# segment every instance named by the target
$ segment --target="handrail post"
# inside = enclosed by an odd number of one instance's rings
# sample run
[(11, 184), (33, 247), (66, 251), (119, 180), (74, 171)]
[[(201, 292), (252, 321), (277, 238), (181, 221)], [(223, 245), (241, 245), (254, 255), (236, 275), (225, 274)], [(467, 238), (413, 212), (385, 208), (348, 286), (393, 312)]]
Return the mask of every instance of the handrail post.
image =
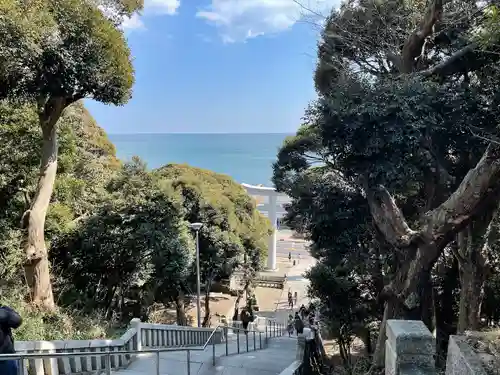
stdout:
[(248, 336), (248, 332), (245, 332), (246, 342), (246, 350), (248, 353), (249, 349)]
[(160, 375), (160, 353), (158, 349), (156, 352), (156, 375)]
[(212, 345), (213, 350), (212, 352), (213, 356), (212, 360), (213, 366), (215, 366), (216, 358), (216, 349), (215, 340), (213, 340)]
[(190, 361), (190, 351), (188, 348), (187, 353), (187, 375), (190, 375), (191, 374)]
[(262, 349), (262, 332), (259, 332), (259, 348)]
[(241, 331), (237, 330), (237, 353), (240, 354), (240, 332)]
[(18, 368), (17, 375), (24, 375), (24, 360), (22, 356), (21, 355), (18, 361)]
[(111, 356), (108, 347), (108, 351), (105, 356), (105, 363), (106, 375), (111, 375)]
[(229, 328), (225, 327), (226, 332), (225, 335), (225, 351), (227, 357), (228, 355), (228, 329)]
[(255, 352), (256, 349), (256, 337), (255, 328), (253, 331), (253, 346)]

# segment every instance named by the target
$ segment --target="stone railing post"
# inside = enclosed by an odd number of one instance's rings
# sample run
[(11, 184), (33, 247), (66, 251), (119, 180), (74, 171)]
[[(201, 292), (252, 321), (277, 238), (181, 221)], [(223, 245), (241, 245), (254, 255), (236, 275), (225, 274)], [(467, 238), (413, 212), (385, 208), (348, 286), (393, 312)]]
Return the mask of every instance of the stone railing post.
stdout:
[(431, 333), (422, 321), (402, 320), (388, 320), (386, 329), (387, 335), (385, 350), (385, 375), (410, 375), (422, 373), (431, 375), (435, 374), (435, 340)]
[(302, 362), (303, 360), (305, 348), (305, 337), (303, 334), (299, 334), (297, 338), (297, 339), (296, 360)]
[(141, 321), (139, 318), (135, 318), (131, 320), (130, 325), (133, 329), (134, 327), (136, 331), (136, 338), (135, 336), (136, 344), (136, 350), (138, 351), (142, 351), (142, 338), (141, 325)]

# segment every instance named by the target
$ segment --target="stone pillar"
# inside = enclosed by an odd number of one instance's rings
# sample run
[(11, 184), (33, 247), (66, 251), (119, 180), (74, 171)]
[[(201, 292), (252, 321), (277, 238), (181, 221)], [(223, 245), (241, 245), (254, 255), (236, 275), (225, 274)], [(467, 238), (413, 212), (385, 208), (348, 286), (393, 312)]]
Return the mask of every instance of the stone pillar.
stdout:
[(405, 320), (388, 320), (386, 329), (387, 335), (385, 350), (385, 374), (388, 375), (436, 374), (434, 357), (435, 353), (435, 340), (428, 328), (421, 321)]
[(303, 361), (305, 348), (305, 338), (304, 334), (299, 334), (297, 337), (296, 359), (298, 361)]
[(268, 219), (270, 220), (273, 230), (271, 236), (269, 237), (268, 254), (267, 266), (268, 270), (277, 270), (276, 263), (276, 259), (277, 253), (276, 249), (277, 241), (277, 206), (276, 208), (277, 202), (277, 196), (274, 194), (269, 194), (269, 204)]
[(142, 339), (141, 324), (141, 320), (138, 318), (133, 318), (130, 323), (130, 326), (136, 330), (136, 338), (135, 336), (136, 343), (136, 347), (137, 351), (142, 351)]

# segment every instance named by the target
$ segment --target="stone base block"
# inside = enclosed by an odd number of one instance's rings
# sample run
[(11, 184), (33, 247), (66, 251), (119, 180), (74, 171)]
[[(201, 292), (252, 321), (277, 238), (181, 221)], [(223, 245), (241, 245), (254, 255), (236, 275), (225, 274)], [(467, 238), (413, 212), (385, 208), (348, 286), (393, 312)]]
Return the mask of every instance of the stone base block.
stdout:
[[(419, 369), (424, 372), (422, 373), (435, 374), (435, 361), (433, 355), (425, 354), (404, 353), (398, 354), (391, 344), (390, 340), (386, 340), (385, 361), (385, 375), (402, 375), (406, 372), (408, 374), (408, 369), (415, 368)], [(415, 373), (416, 375), (421, 373)]]
[(403, 353), (407, 354), (411, 353), (425, 355), (433, 355), (435, 352), (435, 340), (431, 333), (422, 321), (400, 320), (388, 320), (387, 325), (387, 337), (393, 347), (398, 355)]
[(446, 375), (485, 375), (487, 374), (478, 355), (473, 350), (467, 342), (460, 336), (451, 335), (449, 340), (446, 369)]

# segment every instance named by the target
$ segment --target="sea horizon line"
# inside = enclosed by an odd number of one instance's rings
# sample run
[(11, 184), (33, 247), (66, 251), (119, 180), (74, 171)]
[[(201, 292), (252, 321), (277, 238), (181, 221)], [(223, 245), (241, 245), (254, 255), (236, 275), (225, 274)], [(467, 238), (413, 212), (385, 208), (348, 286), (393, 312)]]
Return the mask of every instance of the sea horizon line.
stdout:
[(115, 133), (107, 132), (108, 135), (289, 135), (296, 134), (293, 132), (143, 132), (127, 133), (129, 132), (121, 133)]

